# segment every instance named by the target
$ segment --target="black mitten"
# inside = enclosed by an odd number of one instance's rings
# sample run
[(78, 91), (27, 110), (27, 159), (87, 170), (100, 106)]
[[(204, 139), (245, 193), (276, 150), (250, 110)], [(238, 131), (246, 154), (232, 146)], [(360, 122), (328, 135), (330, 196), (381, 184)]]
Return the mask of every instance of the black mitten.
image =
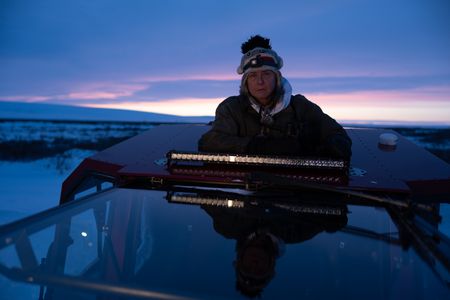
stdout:
[(328, 155), (332, 157), (344, 159), (350, 159), (351, 155), (352, 155), (351, 148), (352, 143), (350, 139), (347, 137), (343, 135), (334, 135), (328, 139), (324, 150), (325, 150), (326, 155)]

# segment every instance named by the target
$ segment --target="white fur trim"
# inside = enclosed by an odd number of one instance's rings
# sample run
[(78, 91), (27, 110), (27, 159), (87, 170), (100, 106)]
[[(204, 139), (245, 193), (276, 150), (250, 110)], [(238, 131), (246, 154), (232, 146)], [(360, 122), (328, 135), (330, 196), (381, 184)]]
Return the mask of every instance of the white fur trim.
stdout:
[[(268, 113), (272, 116), (273, 116), (281, 111), (287, 107), (290, 103), (290, 101), (292, 93), (292, 88), (288, 80), (283, 77), (282, 76), (281, 81), (282, 85), (284, 89), (284, 93), (282, 99), (278, 100), (276, 104)], [(260, 113), (261, 107), (261, 105), (255, 100), (251, 97), (250, 98), (250, 102), (252, 107), (256, 112)]]

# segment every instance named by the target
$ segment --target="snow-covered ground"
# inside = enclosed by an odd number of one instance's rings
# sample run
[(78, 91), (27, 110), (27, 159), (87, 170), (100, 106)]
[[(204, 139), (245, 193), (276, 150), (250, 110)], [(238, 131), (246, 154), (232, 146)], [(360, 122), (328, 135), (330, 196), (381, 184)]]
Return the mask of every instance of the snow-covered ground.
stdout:
[(0, 161), (0, 224), (4, 224), (58, 205), (60, 189), (63, 181), (80, 162), (86, 157), (92, 155), (94, 151), (71, 150), (62, 155), (58, 155), (54, 157), (25, 162), (19, 161), (14, 162), (10, 161)]
[[(89, 123), (37, 121), (0, 121), (0, 224), (4, 224), (46, 209), (58, 205), (60, 189), (63, 181), (83, 159), (93, 154), (102, 147), (108, 147), (110, 143), (114, 143), (123, 139), (133, 136), (154, 126), (147, 123), (93, 122)], [(21, 149), (17, 149), (19, 144)]]
[(126, 137), (135, 135), (138, 133), (153, 127), (153, 125), (146, 123), (94, 122), (85, 123), (83, 122), (62, 122), (40, 121), (14, 121), (10, 120), (0, 121), (0, 141), (24, 140), (31, 141), (37, 140), (49, 142), (53, 142), (57, 139), (70, 139), (80, 141), (86, 141), (93, 142), (106, 137)]
[(213, 120), (212, 116), (187, 117), (172, 115), (145, 112), (128, 110), (110, 109), (93, 108), (74, 106), (37, 103), (14, 102), (0, 101), (0, 119), (33, 120), (61, 120), (65, 121), (69, 120), (74, 121), (105, 121), (128, 122), (207, 122)]

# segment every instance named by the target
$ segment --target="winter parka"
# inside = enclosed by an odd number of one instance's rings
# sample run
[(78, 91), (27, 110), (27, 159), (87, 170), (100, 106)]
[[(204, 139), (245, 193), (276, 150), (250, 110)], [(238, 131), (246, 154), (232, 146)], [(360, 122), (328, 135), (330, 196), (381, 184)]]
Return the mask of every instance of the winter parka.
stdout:
[[(260, 114), (251, 106), (250, 101), (245, 95), (229, 97), (219, 104), (216, 110), (216, 115), (211, 129), (200, 138), (198, 145), (200, 151), (211, 152), (234, 153), (265, 152), (261, 154), (275, 154), (283, 143), (282, 141), (290, 140), (300, 145), (294, 153), (288, 151), (289, 155), (310, 156), (324, 156), (349, 159), (351, 155), (351, 141), (342, 126), (322, 111), (320, 107), (307, 99), (302, 95), (291, 96), (289, 105), (281, 111), (272, 116), (274, 122), (269, 125), (262, 124)], [(264, 148), (274, 149), (267, 151), (259, 151), (260, 147), (253, 147), (258, 139), (261, 146), (261, 139), (266, 140)]]

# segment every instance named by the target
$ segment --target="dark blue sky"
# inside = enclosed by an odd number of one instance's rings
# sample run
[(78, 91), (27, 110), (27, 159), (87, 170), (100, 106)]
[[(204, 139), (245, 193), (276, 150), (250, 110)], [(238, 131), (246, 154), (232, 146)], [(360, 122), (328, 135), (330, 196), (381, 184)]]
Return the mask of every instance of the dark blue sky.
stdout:
[[(0, 4), (0, 100), (37, 101), (55, 103), (136, 109), (177, 114), (214, 114), (214, 107), (225, 97), (237, 93), (240, 79), (235, 71), (241, 57), (240, 44), (251, 35), (258, 33), (271, 38), (272, 46), (285, 61), (282, 74), (291, 81), (295, 93), (302, 93), (339, 119), (414, 119), (424, 121), (450, 122), (450, 0), (426, 0), (256, 1), (151, 1), (83, 0), (75, 1), (53, 0), (28, 1), (4, 0)], [(380, 113), (383, 109), (391, 113)]]

